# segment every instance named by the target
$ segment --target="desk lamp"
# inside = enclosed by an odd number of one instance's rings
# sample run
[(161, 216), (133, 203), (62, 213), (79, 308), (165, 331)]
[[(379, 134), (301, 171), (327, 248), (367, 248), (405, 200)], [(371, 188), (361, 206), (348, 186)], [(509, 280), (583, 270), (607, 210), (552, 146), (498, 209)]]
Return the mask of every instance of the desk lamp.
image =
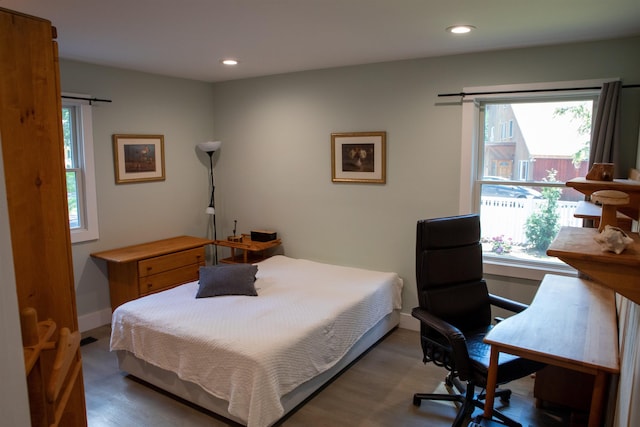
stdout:
[[(208, 154), (210, 162), (210, 180), (211, 196), (209, 206), (205, 209), (205, 213), (211, 215), (210, 219), (213, 232), (213, 236), (214, 240), (217, 240), (215, 211), (215, 203), (214, 196), (215, 190), (213, 168), (213, 154), (221, 147), (221, 141), (206, 141), (208, 142), (199, 143), (197, 146), (200, 150)], [(214, 253), (214, 264), (218, 264), (217, 253), (217, 246)]]

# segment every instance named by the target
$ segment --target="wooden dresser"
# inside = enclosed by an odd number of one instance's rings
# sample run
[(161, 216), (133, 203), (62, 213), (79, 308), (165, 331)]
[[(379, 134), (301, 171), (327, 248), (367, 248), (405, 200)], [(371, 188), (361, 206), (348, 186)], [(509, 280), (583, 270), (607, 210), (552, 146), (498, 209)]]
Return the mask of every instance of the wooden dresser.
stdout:
[(199, 266), (205, 266), (205, 245), (212, 244), (212, 240), (188, 236), (181, 236), (172, 238), (104, 251), (90, 254), (94, 258), (101, 259), (107, 261), (111, 302), (112, 310), (128, 301), (198, 279)]

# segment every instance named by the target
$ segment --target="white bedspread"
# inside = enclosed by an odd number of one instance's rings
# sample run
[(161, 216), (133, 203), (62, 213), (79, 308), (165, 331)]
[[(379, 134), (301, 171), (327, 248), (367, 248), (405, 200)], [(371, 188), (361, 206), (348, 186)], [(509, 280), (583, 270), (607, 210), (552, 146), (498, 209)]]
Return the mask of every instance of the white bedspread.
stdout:
[(269, 426), (285, 414), (279, 398), (299, 385), (330, 368), (348, 351), (355, 342), (383, 317), (401, 306), (402, 280), (395, 274), (331, 265), (279, 256), (275, 256), (259, 263), (256, 284), (259, 297), (231, 296), (196, 299), (197, 281), (129, 302), (117, 308), (112, 319), (111, 350), (125, 350), (154, 365), (175, 372), (181, 379), (195, 383), (215, 396), (229, 402), (228, 412), (246, 422), (248, 427)]

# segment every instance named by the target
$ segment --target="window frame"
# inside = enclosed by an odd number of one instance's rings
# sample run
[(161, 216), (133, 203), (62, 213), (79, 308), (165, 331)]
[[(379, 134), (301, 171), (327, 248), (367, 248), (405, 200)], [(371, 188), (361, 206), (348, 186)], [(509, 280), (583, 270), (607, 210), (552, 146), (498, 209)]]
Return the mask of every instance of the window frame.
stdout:
[[(75, 172), (77, 177), (78, 213), (82, 218), (80, 227), (70, 229), (71, 243), (77, 243), (99, 239), (99, 234), (94, 155), (92, 117), (92, 106), (88, 100), (62, 98), (62, 107), (70, 107), (75, 109), (75, 121), (76, 141), (77, 145), (74, 149), (79, 163), (76, 168), (65, 168), (65, 172)], [(75, 98), (91, 98), (87, 95), (81, 94), (62, 93), (63, 96), (71, 96)]]
[[(566, 81), (539, 83), (470, 87), (463, 88), (464, 93), (476, 93), (476, 95), (466, 95), (462, 101), (461, 155), (459, 213), (479, 213), (479, 195), (475, 194), (480, 186), (476, 186), (479, 164), (482, 159), (482, 155), (478, 141), (481, 115), (480, 106), (485, 101), (499, 101), (528, 100), (535, 101), (550, 98), (560, 99), (564, 96), (570, 97), (599, 95), (600, 89), (586, 89), (600, 86), (604, 83), (614, 79), (595, 79), (591, 80)], [(485, 273), (494, 275), (535, 280), (540, 280), (548, 273), (577, 276), (576, 270), (565, 264), (557, 264), (552, 262), (519, 260), (510, 258), (485, 257), (483, 261)], [(562, 90), (566, 88), (572, 88), (576, 90)]]

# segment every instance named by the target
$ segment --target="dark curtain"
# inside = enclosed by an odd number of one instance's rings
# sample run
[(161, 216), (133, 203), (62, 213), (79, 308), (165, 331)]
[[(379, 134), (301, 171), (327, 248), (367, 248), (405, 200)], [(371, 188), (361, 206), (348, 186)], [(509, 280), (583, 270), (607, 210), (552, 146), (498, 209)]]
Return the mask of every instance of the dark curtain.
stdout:
[[(594, 122), (589, 161), (589, 169), (595, 163), (615, 163), (619, 148), (619, 120), (621, 81), (605, 82), (602, 87), (598, 103), (596, 116)], [(616, 170), (616, 174), (620, 173)]]

